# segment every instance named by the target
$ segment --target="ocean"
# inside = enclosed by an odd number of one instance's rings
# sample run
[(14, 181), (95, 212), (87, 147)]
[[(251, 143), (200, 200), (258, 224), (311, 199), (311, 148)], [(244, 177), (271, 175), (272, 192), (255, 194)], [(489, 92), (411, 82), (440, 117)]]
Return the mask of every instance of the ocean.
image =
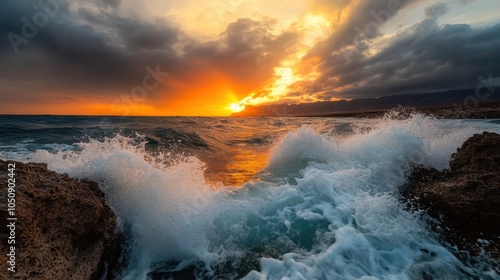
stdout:
[(500, 120), (443, 120), (416, 114), (406, 116), (393, 112), (379, 119), (266, 117), (259, 118), (157, 117), (4, 116), (0, 116), (0, 158), (47, 163), (48, 169), (97, 182), (120, 221), (120, 227), (131, 237), (126, 252), (128, 260), (118, 279), (147, 279), (153, 275), (188, 269), (198, 279), (498, 279), (499, 274), (486, 254), (473, 258), (458, 257), (457, 249), (439, 242), (439, 237), (429, 229), (428, 217), (421, 211), (410, 210), (401, 199), (400, 190), (413, 166), (420, 165), (441, 170), (448, 168), (448, 159), (464, 141), (475, 133), (486, 131), (500, 132)]

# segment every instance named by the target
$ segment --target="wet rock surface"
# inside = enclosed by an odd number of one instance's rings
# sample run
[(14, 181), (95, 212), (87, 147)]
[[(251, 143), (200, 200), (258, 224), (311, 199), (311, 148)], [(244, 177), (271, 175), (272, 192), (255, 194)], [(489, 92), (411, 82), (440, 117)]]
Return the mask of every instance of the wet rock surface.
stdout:
[(60, 174), (47, 170), (47, 164), (10, 162), (0, 160), (1, 201), (0, 216), (3, 224), (9, 216), (6, 203), (7, 197), (8, 163), (15, 163), (16, 197), (15, 217), (17, 218), (15, 225), (16, 239), (16, 274), (6, 273), (7, 251), (7, 241), (10, 231), (3, 225), (0, 233), (0, 261), (5, 270), (0, 274), (0, 278), (7, 279), (100, 279), (105, 272), (106, 267), (112, 267), (120, 253), (118, 249), (120, 240), (116, 232), (116, 217), (110, 208), (106, 205), (103, 194), (96, 183), (84, 180), (78, 180), (71, 178), (66, 174)]
[(500, 208), (500, 134), (484, 132), (468, 139), (452, 156), (450, 162), (450, 169), (443, 172), (433, 169), (419, 167), (415, 169), (403, 191), (403, 196), (412, 202), (413, 206), (422, 209), (426, 209), (430, 215), (438, 221), (435, 225), (435, 230), (442, 234), (447, 242), (469, 252), (473, 255), (479, 254), (483, 249), (495, 259), (500, 260)]

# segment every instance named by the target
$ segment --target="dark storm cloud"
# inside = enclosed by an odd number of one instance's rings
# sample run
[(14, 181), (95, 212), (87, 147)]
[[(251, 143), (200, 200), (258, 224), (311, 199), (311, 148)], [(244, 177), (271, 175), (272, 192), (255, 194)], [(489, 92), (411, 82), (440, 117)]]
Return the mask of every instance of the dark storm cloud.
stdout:
[[(271, 30), (274, 23), (271, 19), (258, 21), (243, 18), (231, 23), (216, 40), (200, 42), (184, 33), (174, 24), (162, 19), (141, 20), (121, 16), (115, 11), (122, 3), (116, 0), (86, 2), (76, 11), (60, 0), (55, 14), (31, 37), (22, 42), (16, 37), (17, 45), (13, 47), (11, 33), (24, 37), (22, 29), (27, 19), (33, 25), (34, 16), (45, 9), (38, 4), (53, 2), (57, 0), (43, 0), (36, 2), (24, 0), (5, 0), (0, 2), (0, 96), (4, 102), (47, 102), (74, 101), (81, 97), (108, 101), (130, 92), (133, 87), (141, 84), (148, 66), (170, 73), (162, 88), (148, 94), (147, 102), (153, 104), (178, 97), (194, 87), (205, 87), (214, 82), (228, 83), (238, 99), (253, 91), (256, 96), (270, 94), (264, 89), (274, 78), (274, 68), (298, 46), (299, 34), (289, 30), (277, 35)], [(477, 76), (499, 76), (500, 54), (500, 24), (486, 27), (474, 27), (463, 24), (439, 26), (436, 20), (448, 10), (447, 5), (438, 3), (427, 8), (425, 12), (426, 18), (416, 25), (405, 29), (374, 55), (368, 55), (374, 39), (380, 37), (383, 25), (401, 10), (419, 0), (375, 0), (361, 2), (345, 22), (328, 38), (316, 44), (303, 59), (298, 71), (308, 75), (312, 68), (320, 74), (316, 80), (295, 84), (284, 99), (300, 96), (305, 100), (339, 98), (370, 97), (410, 92), (421, 92), (472, 87), (477, 86)], [(183, 85), (181, 90), (170, 81)]]
[[(273, 74), (272, 69), (292, 48), (297, 37), (294, 33), (271, 34), (272, 21), (266, 19), (261, 22), (248, 19), (241, 19), (229, 25), (219, 39), (204, 43), (200, 43), (184, 34), (172, 23), (158, 19), (148, 22), (118, 16), (110, 10), (100, 8), (105, 2), (109, 6), (118, 7), (119, 1), (99, 1), (98, 8), (87, 6), (71, 12), (63, 2), (59, 2), (57, 14), (49, 19), (47, 24), (39, 28), (37, 33), (25, 43), (20, 43), (13, 47), (8, 36), (9, 32), (22, 36), (23, 16), (31, 21), (37, 11), (31, 1), (8, 0), (0, 2), (0, 34), (2, 41), (0, 48), (0, 81), (2, 100), (37, 102), (51, 98), (50, 92), (64, 92), (64, 99), (79, 96), (85, 96), (94, 98), (119, 96), (124, 93), (129, 93), (131, 88), (142, 83), (142, 78), (146, 75), (145, 66), (154, 68), (158, 65), (162, 72), (169, 72), (172, 78), (188, 84), (196, 84), (196, 75), (209, 76), (213, 73), (221, 73), (234, 83), (248, 83), (253, 81), (270, 79)], [(157, 92), (148, 94), (148, 101), (152, 102), (156, 99), (168, 98)], [(169, 95), (167, 82), (162, 93)], [(243, 85), (243, 89), (251, 87)]]
[[(126, 48), (111, 44), (107, 37), (90, 25), (77, 25), (64, 20), (69, 16), (68, 11), (63, 3), (58, 3), (56, 16), (50, 18), (46, 25), (37, 27), (37, 32), (32, 36), (27, 37), (23, 29), (26, 24), (26, 18), (34, 26), (33, 15), (40, 11), (35, 9), (25, 1), (3, 1), (0, 10), (0, 17), (3, 21), (1, 33), (2, 43), (0, 58), (3, 62), (0, 66), (3, 77), (25, 97), (33, 95), (33, 91), (49, 91), (66, 90), (70, 91), (107, 89), (116, 86), (130, 86), (123, 82), (140, 75), (144, 67), (130, 56)], [(27, 41), (13, 47), (9, 38), (9, 34), (22, 37)], [(17, 54), (15, 48), (19, 49)]]
[(119, 7), (121, 3), (121, 0), (97, 0), (97, 2), (115, 9)]
[(240, 19), (235, 22), (229, 24), (223, 33), (221, 39), (217, 41), (212, 41), (201, 45), (193, 44), (186, 48), (190, 58), (196, 60), (207, 60), (213, 65), (217, 65), (218, 70), (225, 76), (239, 83), (244, 83), (246, 79), (253, 80), (261, 80), (263, 83), (267, 79), (271, 78), (273, 74), (273, 68), (279, 63), (282, 58), (293, 51), (298, 37), (295, 33), (285, 32), (277, 36), (271, 34), (272, 21), (268, 21), (260, 22), (249, 19)]
[(380, 28), (399, 11), (407, 5), (418, 0), (373, 0), (371, 1), (362, 1), (356, 9), (349, 16), (346, 23), (333, 33), (329, 38), (318, 44), (310, 51), (306, 59), (311, 56), (319, 56), (323, 59), (328, 59), (332, 51), (336, 51), (346, 45), (357, 45), (358, 48), (363, 48), (362, 44), (367, 38), (364, 37), (374, 38), (380, 36)]
[(79, 9), (78, 14), (90, 24), (95, 27), (105, 30), (110, 30), (112, 34), (107, 34), (110, 38), (106, 38), (109, 40), (112, 38), (119, 38), (119, 42), (109, 42), (121, 44), (124, 47), (132, 50), (151, 49), (149, 50), (160, 49), (163, 51), (172, 51), (172, 47), (178, 39), (180, 31), (170, 23), (164, 20), (157, 20), (153, 23), (140, 21), (114, 15), (106, 12), (102, 12), (97, 14), (84, 9)]
[(314, 83), (298, 85), (304, 91), (316, 96), (320, 99), (327, 100), (333, 97), (355, 98), (362, 97), (374, 97), (386, 95), (405, 93), (415, 93), (464, 88), (474, 88), (478, 83), (478, 76), (500, 75), (500, 54), (498, 50), (500, 43), (500, 24), (487, 27), (472, 27), (466, 24), (459, 24), (439, 26), (436, 20), (447, 11), (447, 5), (439, 3), (428, 7), (425, 12), (426, 18), (417, 25), (407, 29), (405, 33), (400, 33), (386, 48), (372, 56), (367, 55), (364, 47), (360, 49), (356, 46), (367, 46), (365, 38), (358, 36), (346, 49), (334, 44), (322, 46), (331, 53), (328, 57), (324, 58), (319, 68), (321, 75)]
[[(219, 83), (225, 84), (235, 97), (241, 99), (245, 97), (251, 92), (258, 91), (274, 79), (274, 67), (285, 57), (291, 53), (294, 53), (298, 36), (292, 32), (286, 32), (274, 36), (271, 31), (273, 23), (271, 20), (256, 21), (251, 19), (242, 18), (228, 25), (226, 29), (217, 40), (210, 41), (203, 43), (192, 42), (185, 45), (183, 49), (182, 64), (173, 75), (177, 83), (184, 83), (183, 89), (173, 90), (165, 99), (173, 99), (184, 96), (188, 88), (195, 90), (202, 88), (208, 89), (202, 94), (219, 96), (220, 92), (211, 92), (211, 88)], [(223, 95), (219, 98), (228, 98)]]

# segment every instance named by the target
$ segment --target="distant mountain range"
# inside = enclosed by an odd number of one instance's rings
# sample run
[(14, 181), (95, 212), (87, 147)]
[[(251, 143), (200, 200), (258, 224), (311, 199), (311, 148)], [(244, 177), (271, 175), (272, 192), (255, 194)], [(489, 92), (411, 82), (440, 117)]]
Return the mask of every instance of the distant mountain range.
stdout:
[(442, 92), (419, 94), (386, 96), (377, 98), (358, 99), (309, 103), (291, 104), (248, 106), (242, 111), (238, 113), (234, 113), (230, 116), (313, 116), (335, 114), (364, 113), (367, 112), (390, 110), (399, 106), (406, 106), (413, 107), (418, 109), (449, 105), (473, 107), (476, 102), (496, 102), (500, 101), (500, 89), (489, 93), (484, 87), (476, 97), (475, 89), (453, 90)]

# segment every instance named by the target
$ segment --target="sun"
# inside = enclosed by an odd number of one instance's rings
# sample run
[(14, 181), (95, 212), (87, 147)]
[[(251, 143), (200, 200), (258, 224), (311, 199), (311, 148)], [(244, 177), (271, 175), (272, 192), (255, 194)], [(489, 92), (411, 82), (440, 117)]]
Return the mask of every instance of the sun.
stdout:
[(230, 110), (236, 113), (239, 112), (243, 111), (245, 108), (245, 106), (241, 104), (237, 103), (231, 103), (229, 107)]

